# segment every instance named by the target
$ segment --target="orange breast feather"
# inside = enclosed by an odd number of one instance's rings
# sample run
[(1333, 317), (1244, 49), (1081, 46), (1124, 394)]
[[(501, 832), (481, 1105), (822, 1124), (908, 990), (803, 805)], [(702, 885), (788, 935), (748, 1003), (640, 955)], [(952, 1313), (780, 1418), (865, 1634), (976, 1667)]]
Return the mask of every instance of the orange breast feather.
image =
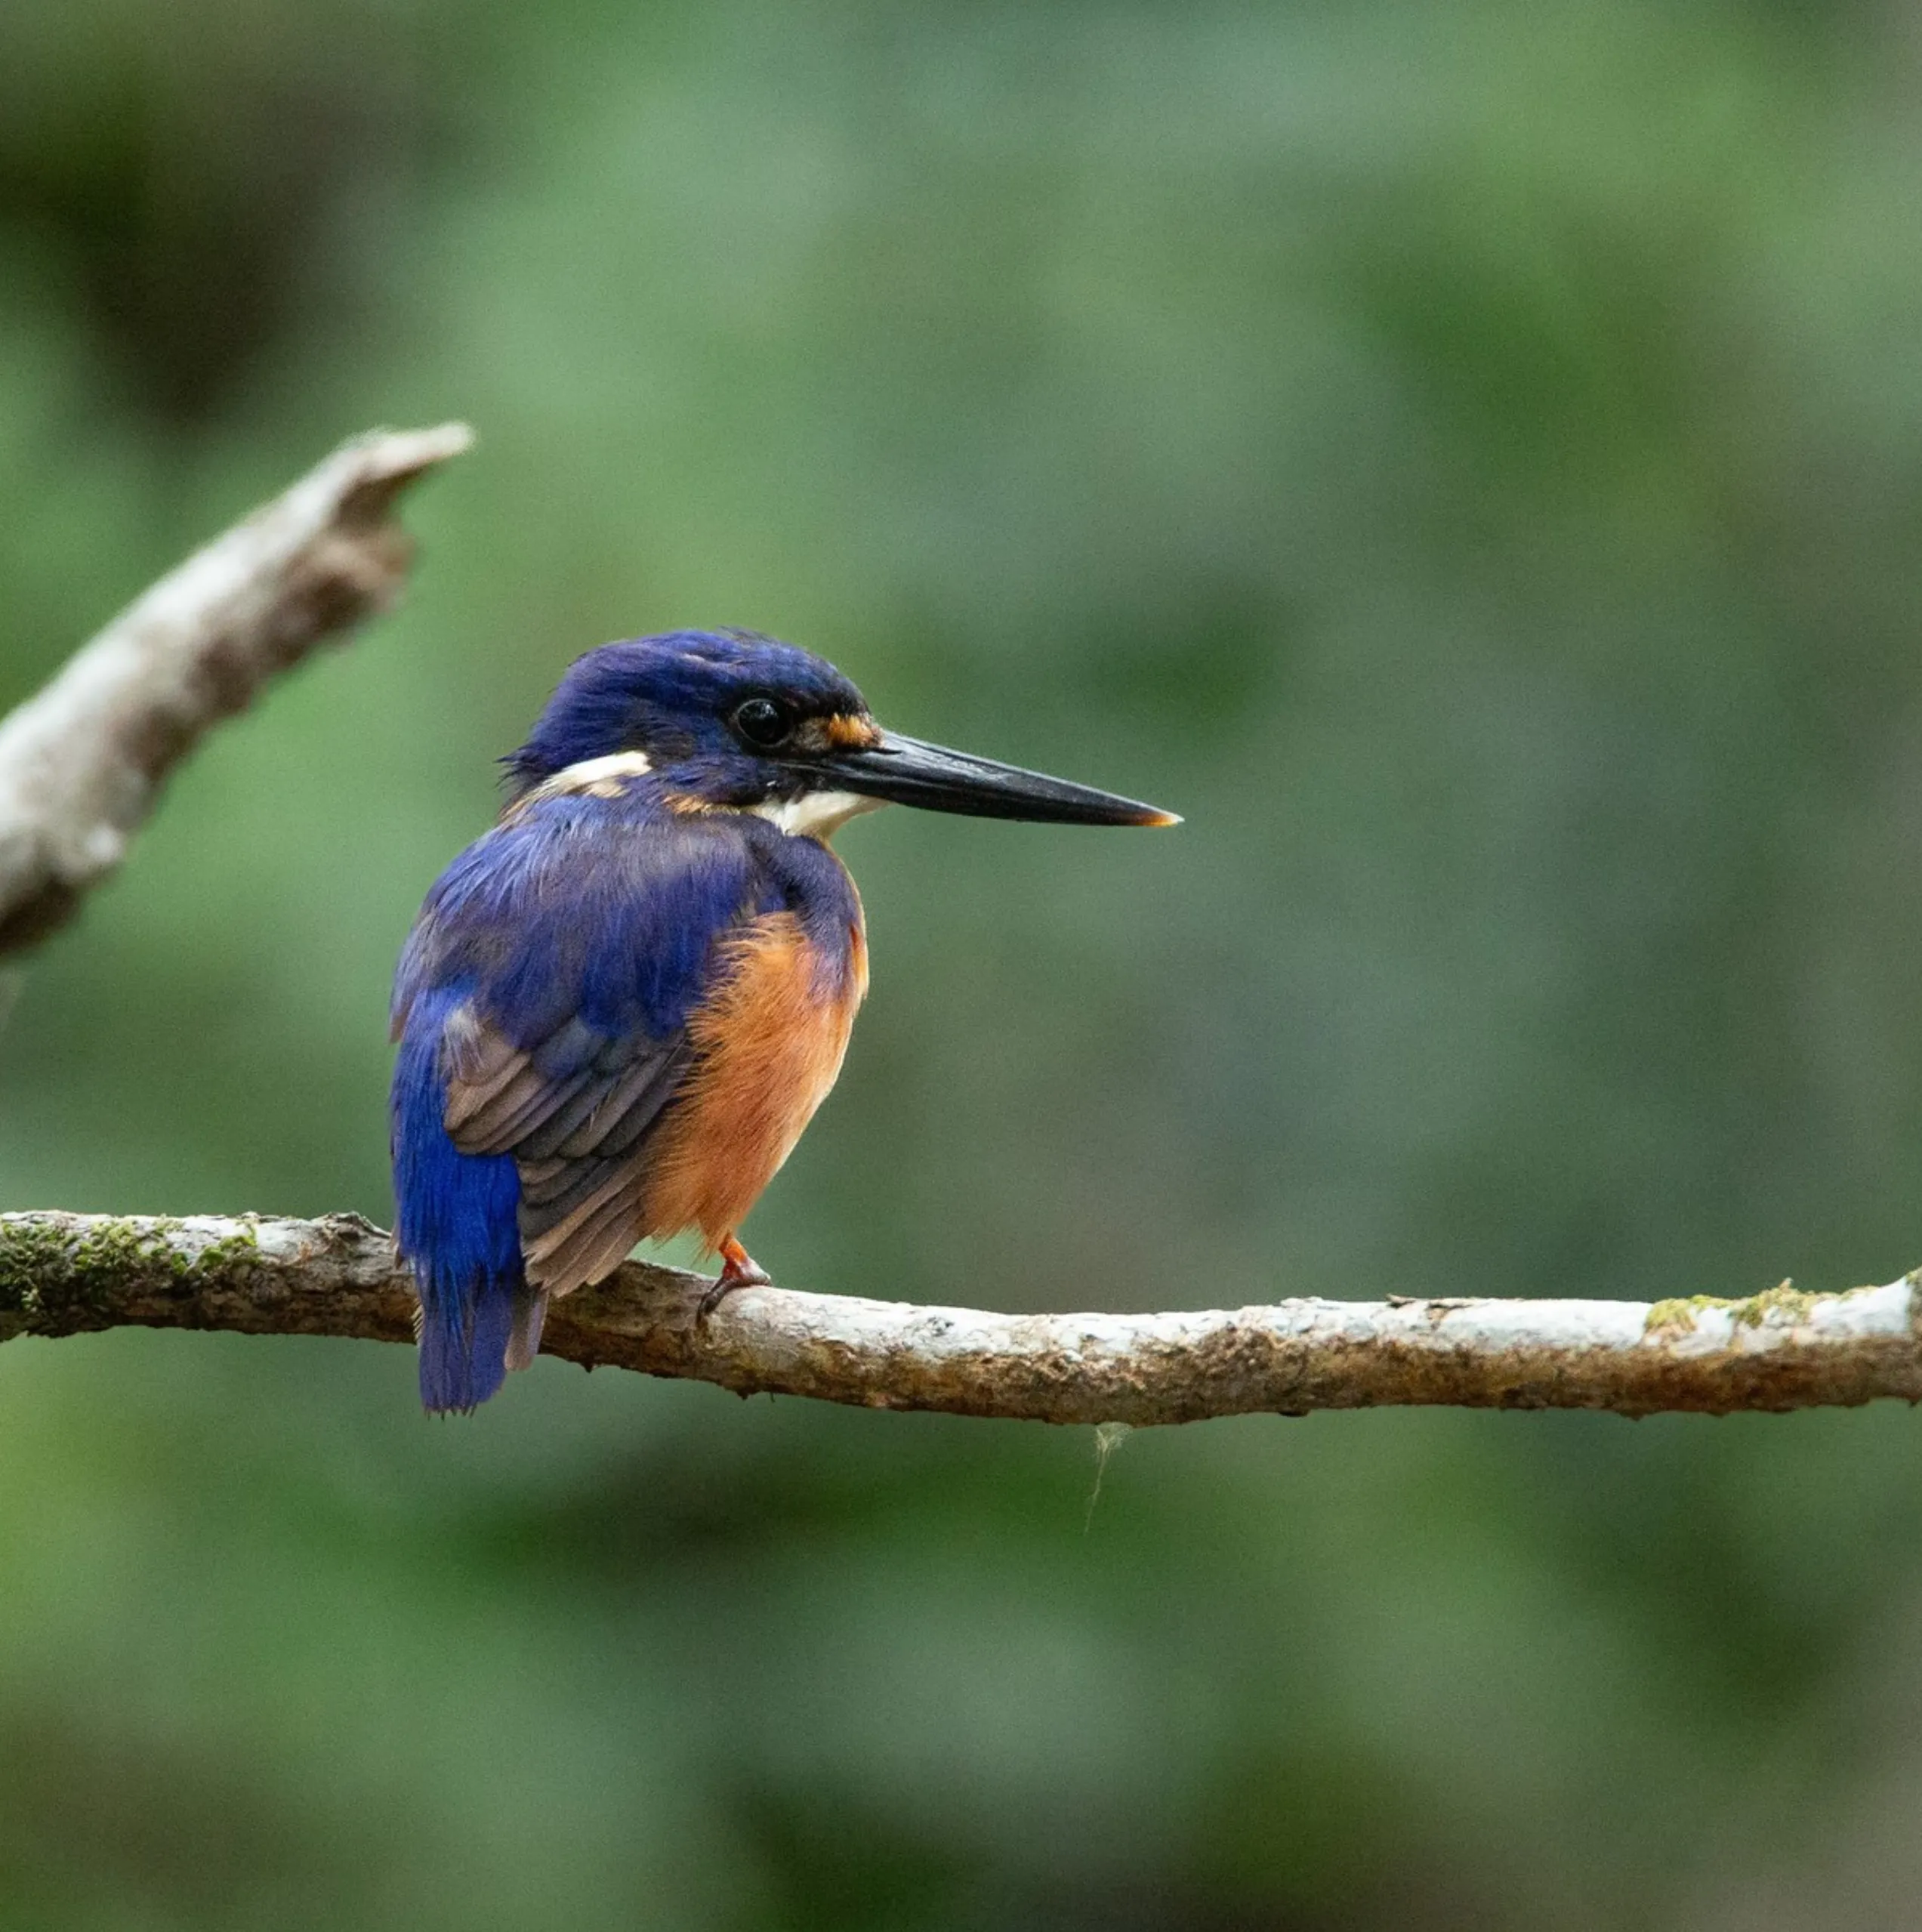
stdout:
[(853, 968), (839, 986), (791, 912), (760, 917), (730, 944), (729, 970), (717, 994), (691, 1017), (688, 1028), (699, 1058), (647, 1162), (645, 1224), (657, 1236), (696, 1227), (711, 1247), (737, 1227), (787, 1156), (837, 1078), (867, 980), (865, 940), (858, 923), (851, 932)]

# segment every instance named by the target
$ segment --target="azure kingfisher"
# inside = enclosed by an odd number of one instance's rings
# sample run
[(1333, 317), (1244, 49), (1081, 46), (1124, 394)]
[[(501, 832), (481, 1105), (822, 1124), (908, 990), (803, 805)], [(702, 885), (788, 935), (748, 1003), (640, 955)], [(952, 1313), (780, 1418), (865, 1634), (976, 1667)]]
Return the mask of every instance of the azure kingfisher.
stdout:
[(495, 826), (456, 858), (430, 891), (399, 962), (391, 1014), (398, 1052), (390, 1112), (400, 1248), (418, 1287), (421, 1399), (428, 1412), (470, 1411), (535, 1357), (548, 1299), (609, 1276), (639, 1242), (695, 1230), (724, 1265), (701, 1311), (738, 1286), (768, 1280), (737, 1238), (742, 1222), (835, 1081), (868, 974), (862, 908), (851, 878), (826, 841), (846, 820), (890, 801), (983, 816), (1112, 826), (1176, 823), (1155, 807), (884, 730), (849, 680), (807, 650), (751, 633), (685, 631), (602, 646), (573, 663), (506, 770), (507, 801)]

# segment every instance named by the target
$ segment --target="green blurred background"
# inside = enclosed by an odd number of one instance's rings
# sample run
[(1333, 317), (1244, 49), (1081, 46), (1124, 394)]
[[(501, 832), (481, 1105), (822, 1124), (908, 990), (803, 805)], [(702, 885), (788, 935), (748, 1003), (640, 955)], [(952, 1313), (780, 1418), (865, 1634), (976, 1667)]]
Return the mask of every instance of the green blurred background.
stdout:
[[(1908, 6), (1473, 0), (1466, 5), (425, 0), (10, 0), (0, 20), (0, 701), (13, 702), (159, 569), (355, 429), (468, 417), (481, 446), (409, 503), (423, 559), (404, 610), (278, 688), (177, 779), (126, 875), (31, 964), (0, 1045), (0, 1199), (73, 1209), (391, 1211), (384, 1163), (386, 976), (424, 887), (492, 810), (492, 771), (571, 656), (603, 640), (688, 623), (760, 627), (825, 650), (901, 727), (1165, 801), (1189, 823), (1151, 838), (885, 815), (841, 840), (868, 900), (876, 984), (840, 1088), (751, 1224), (754, 1251), (795, 1285), (1010, 1307), (1217, 1305), (1298, 1293), (1658, 1295), (1887, 1279), (1922, 1259), (1922, 28)], [(1390, 1413), (1229, 1422), (1130, 1438), (1090, 1514), (1092, 1432), (835, 1411), (543, 1364), (470, 1422), (424, 1422), (400, 1349), (129, 1332), (0, 1350), (0, 1926), (105, 1928), (600, 1927), (1285, 1932), (1343, 1928), (1910, 1927), (1922, 1913), (1922, 1442), (1904, 1411), (1709, 1420)]]

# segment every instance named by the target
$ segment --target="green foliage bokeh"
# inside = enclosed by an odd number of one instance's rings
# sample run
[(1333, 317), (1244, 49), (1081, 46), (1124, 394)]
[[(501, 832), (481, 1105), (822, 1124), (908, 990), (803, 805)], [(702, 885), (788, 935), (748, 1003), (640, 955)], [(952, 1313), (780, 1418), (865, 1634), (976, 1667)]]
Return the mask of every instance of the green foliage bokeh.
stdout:
[[(839, 1091), (754, 1219), (751, 1245), (786, 1282), (921, 1301), (1129, 1308), (1384, 1292), (1653, 1296), (1886, 1279), (1922, 1258), (1922, 708), (1921, 46), (1900, 10), (1724, 5), (677, 5), (490, 0), (23, 0), (0, 14), (0, 699), (20, 697), (150, 576), (353, 428), (467, 417), (480, 447), (409, 503), (423, 557), (404, 609), (277, 689), (180, 776), (125, 875), (29, 967), (0, 1042), (0, 1193), (9, 1206), (387, 1215), (385, 979), (422, 890), (492, 810), (492, 773), (571, 656), (604, 639), (688, 623), (748, 625), (824, 650), (901, 728), (1154, 798), (1187, 815), (1178, 833), (1112, 836), (887, 813), (841, 838), (869, 904), (876, 984)], [(425, 1424), (400, 1350), (131, 1332), (0, 1350), (0, 1926), (1266, 1928), (1902, 1926), (1922, 1875), (1922, 1455), (1905, 1412), (1666, 1421), (1427, 1414), (1261, 1419), (1131, 1438), (1090, 1517), (1087, 1434), (826, 1411), (543, 1364), (471, 1422)]]

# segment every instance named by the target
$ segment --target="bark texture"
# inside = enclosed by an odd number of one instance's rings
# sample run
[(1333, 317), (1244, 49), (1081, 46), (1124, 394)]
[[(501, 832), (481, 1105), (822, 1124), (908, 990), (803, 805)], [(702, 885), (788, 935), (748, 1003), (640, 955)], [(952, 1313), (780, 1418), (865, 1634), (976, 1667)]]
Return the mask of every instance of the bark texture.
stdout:
[[(1078, 1424), (1170, 1424), (1230, 1415), (1415, 1404), (1719, 1413), (1922, 1398), (1922, 1322), (1915, 1277), (1835, 1294), (1802, 1294), (1785, 1285), (1739, 1301), (1701, 1296), (1670, 1302), (1394, 1299), (1365, 1303), (1303, 1299), (1234, 1310), (1139, 1314), (1007, 1315), (760, 1288), (733, 1295), (703, 1324), (694, 1318), (705, 1276), (631, 1262), (608, 1282), (554, 1305), (543, 1352), (582, 1364), (707, 1381), (741, 1393), (788, 1393), (859, 1406)], [(154, 1218), (38, 1212), (0, 1216), (0, 1336), (60, 1336), (125, 1325), (411, 1341), (413, 1295), (387, 1233), (355, 1216)]]
[(356, 439), (155, 585), (68, 662), (50, 684), (0, 722), (0, 954), (29, 946), (71, 918), (85, 893), (117, 868), (168, 773), (220, 720), (244, 708), (268, 678), (298, 662), (319, 642), (389, 606), (401, 588), (412, 553), (409, 539), (389, 515), (396, 495), (412, 480), (469, 446), (471, 432), (454, 423), (418, 432), (375, 432)]

